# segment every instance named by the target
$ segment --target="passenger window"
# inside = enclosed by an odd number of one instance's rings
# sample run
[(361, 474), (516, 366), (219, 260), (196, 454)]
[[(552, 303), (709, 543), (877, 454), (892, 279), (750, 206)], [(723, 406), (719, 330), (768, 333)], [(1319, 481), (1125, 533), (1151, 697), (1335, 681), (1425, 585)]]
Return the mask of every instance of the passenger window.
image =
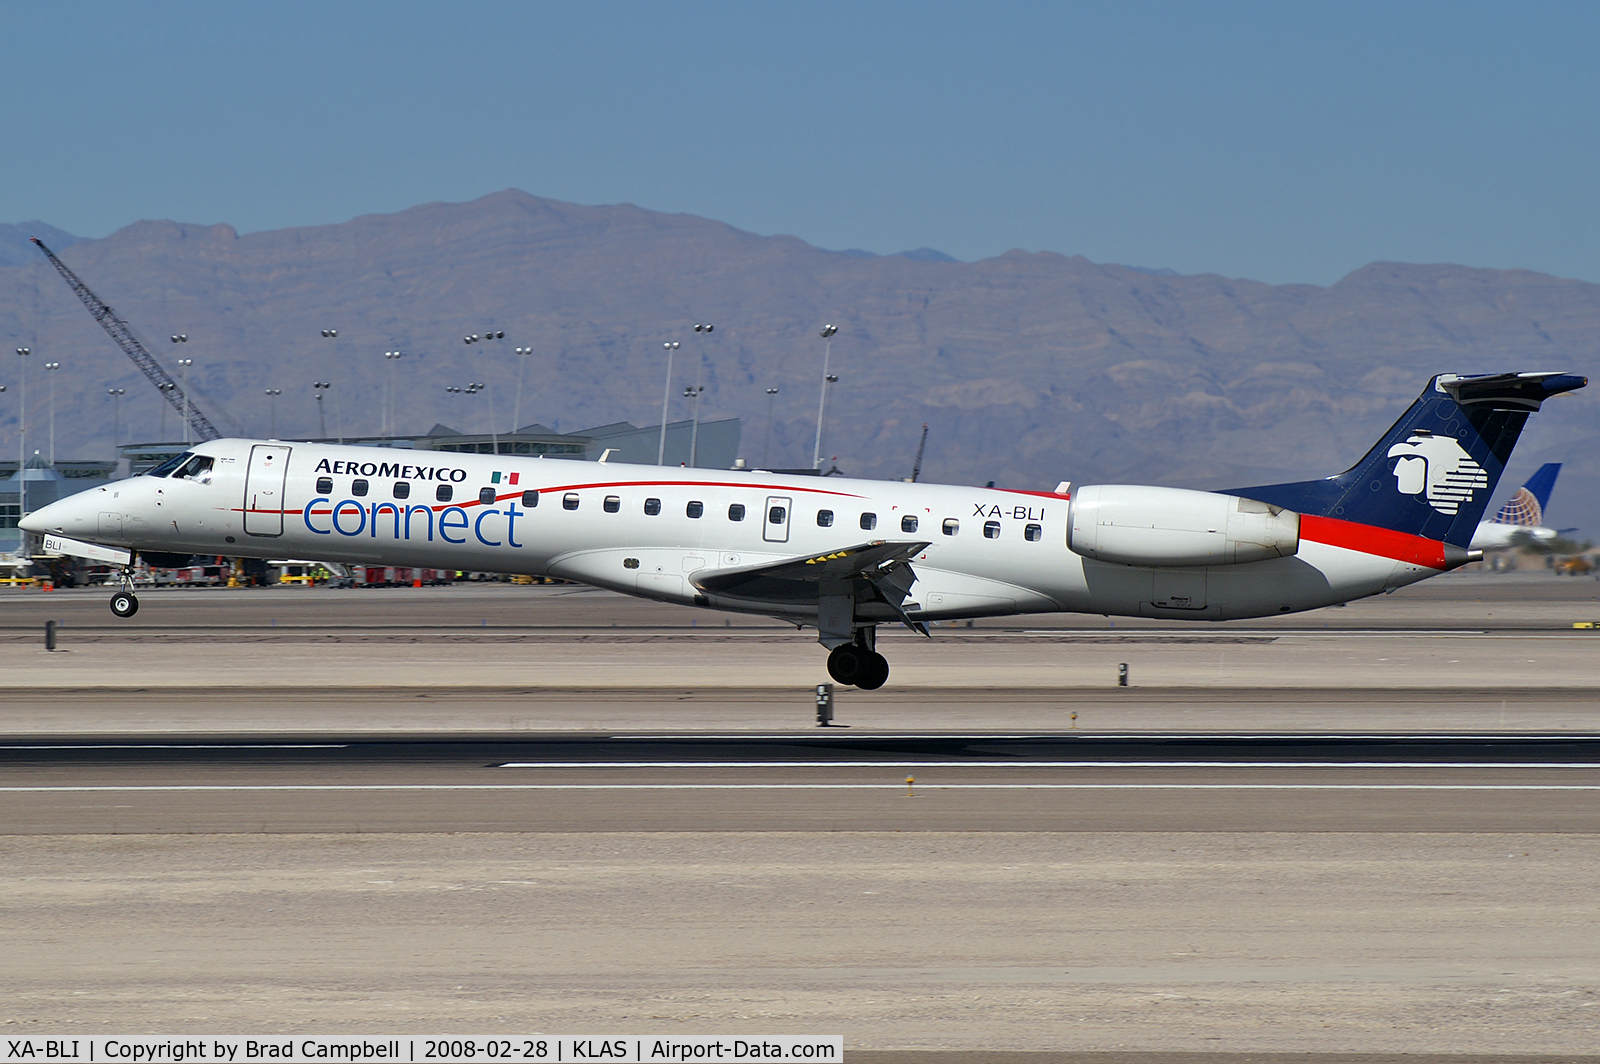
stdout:
[(985, 521), (983, 532), (985, 538), (994, 539), (999, 538), (1001, 530), (1001, 525), (999, 521)]
[(902, 517), (901, 525), (902, 531), (908, 533), (916, 533), (918, 526), (918, 518), (913, 515), (906, 515)]
[(1038, 524), (1027, 524), (1025, 527), (1025, 539), (1031, 542), (1035, 542), (1042, 539), (1042, 527)]
[(686, 515), (690, 518), (697, 519), (702, 517), (704, 508), (702, 501), (689, 501), (686, 507)]
[(410, 483), (405, 481), (397, 481), (393, 486), (393, 490), (392, 494), (395, 499), (403, 500), (408, 498), (410, 493)]
[(333, 490), (333, 482), (331, 477), (317, 477), (315, 491), (320, 495), (329, 495)]
[(368, 480), (359, 478), (352, 481), (351, 492), (353, 496), (359, 497), (363, 497), (367, 495), (370, 487)]
[(874, 513), (862, 513), (860, 516), (860, 527), (864, 530), (870, 530), (875, 529), (877, 522), (877, 515)]
[(579, 507), (579, 494), (570, 492), (564, 495), (563, 500), (563, 508), (570, 511), (576, 511)]
[(450, 502), (453, 496), (453, 487), (449, 484), (439, 484), (436, 489), (436, 501), (441, 502)]
[(643, 509), (646, 515), (654, 516), (661, 514), (662, 504), (660, 498), (646, 498)]
[(536, 490), (525, 490), (522, 495), (522, 505), (529, 509), (537, 507), (539, 500), (539, 492)]
[(617, 513), (620, 509), (620, 497), (614, 496), (606, 496), (603, 501), (603, 508), (606, 513)]
[(493, 505), (496, 501), (496, 491), (491, 487), (486, 486), (480, 489), (478, 500), (481, 505)]
[(942, 531), (945, 536), (955, 536), (959, 530), (959, 520), (952, 518), (946, 518), (942, 524)]
[(769, 509), (768, 518), (769, 524), (776, 525), (781, 525), (785, 523), (787, 516), (786, 507), (780, 506), (774, 506)]
[(729, 506), (728, 515), (729, 520), (735, 522), (741, 522), (745, 519), (746, 513), (746, 508), (744, 504), (736, 503)]
[(816, 522), (819, 527), (832, 527), (834, 520), (834, 513), (830, 510), (818, 510), (816, 517)]

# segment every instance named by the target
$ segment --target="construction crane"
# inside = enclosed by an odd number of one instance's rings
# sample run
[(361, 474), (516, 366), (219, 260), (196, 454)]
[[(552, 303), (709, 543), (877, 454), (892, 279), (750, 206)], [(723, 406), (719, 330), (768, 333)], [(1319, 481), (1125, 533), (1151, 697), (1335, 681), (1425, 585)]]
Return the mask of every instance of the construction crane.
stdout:
[(915, 459), (912, 474), (907, 482), (916, 483), (920, 475), (926, 442), (928, 434), (928, 423), (923, 423), (921, 437)]
[(222, 434), (195, 404), (185, 396), (178, 383), (166, 372), (109, 306), (105, 303), (36, 236), (30, 240), (43, 252), (96, 320), (162, 395), (179, 413), (180, 417), (186, 416), (196, 443), (219, 438)]

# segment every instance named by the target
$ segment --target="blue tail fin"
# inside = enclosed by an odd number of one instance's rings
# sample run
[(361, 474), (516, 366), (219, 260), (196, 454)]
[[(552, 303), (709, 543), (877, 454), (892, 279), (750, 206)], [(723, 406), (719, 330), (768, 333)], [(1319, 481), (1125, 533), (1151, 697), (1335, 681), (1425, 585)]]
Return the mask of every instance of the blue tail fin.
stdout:
[(1535, 473), (1502, 507), (1493, 519), (1494, 523), (1530, 527), (1543, 526), (1543, 514), (1548, 505), (1553, 486), (1561, 467), (1561, 463), (1547, 463), (1539, 468)]
[(1239, 489), (1227, 492), (1303, 513), (1371, 525), (1463, 547), (1468, 546), (1529, 414), (1551, 396), (1586, 386), (1586, 378), (1567, 374), (1545, 372), (1472, 376), (1445, 374), (1434, 377), (1407, 411), (1360, 462), (1342, 474), (1322, 480)]

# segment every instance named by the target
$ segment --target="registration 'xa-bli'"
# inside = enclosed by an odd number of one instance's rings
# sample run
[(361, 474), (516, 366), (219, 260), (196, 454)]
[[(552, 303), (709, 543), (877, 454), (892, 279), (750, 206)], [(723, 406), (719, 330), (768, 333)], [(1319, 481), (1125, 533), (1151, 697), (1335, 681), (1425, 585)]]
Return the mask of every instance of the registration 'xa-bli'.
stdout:
[[(1585, 378), (1556, 372), (1436, 376), (1382, 439), (1348, 471), (1325, 479), (1220, 491), (1106, 484), (1034, 492), (788, 475), (457, 454), (398, 457), (391, 450), (224, 438), (198, 445), (147, 474), (80, 493), (27, 516), (22, 527), (52, 538), (54, 549), (126, 564), (136, 550), (257, 557), (309, 557), (345, 563), (480, 570), (559, 577), (666, 602), (774, 617), (816, 629), (835, 681), (871, 689), (884, 684), (890, 667), (875, 645), (878, 625), (898, 622), (926, 634), (929, 621), (1060, 611), (1183, 619), (1247, 618), (1319, 608), (1386, 591), (1447, 571), (1476, 557), (1468, 545), (1528, 416), (1552, 396), (1585, 386)], [(113, 597), (112, 609), (125, 617), (138, 608), (130, 587)]]

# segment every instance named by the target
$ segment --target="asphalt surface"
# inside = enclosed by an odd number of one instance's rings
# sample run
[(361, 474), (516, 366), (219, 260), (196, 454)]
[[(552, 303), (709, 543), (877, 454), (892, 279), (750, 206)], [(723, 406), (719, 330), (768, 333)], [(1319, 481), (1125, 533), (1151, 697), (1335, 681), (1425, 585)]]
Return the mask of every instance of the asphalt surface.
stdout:
[(0, 821), (6, 834), (258, 832), (975, 831), (1422, 831), (1593, 832), (1600, 828), (1600, 735), (934, 735), (854, 736), (827, 733), (810, 736), (572, 736), (481, 738), (338, 739), (320, 736), (164, 741), (116, 735), (0, 745)]
[[(885, 1064), (1194, 1064), (1593, 1060), (1600, 998), (1600, 925), (1592, 895), (1600, 822), (1600, 629), (1600, 582), (1466, 572), (1338, 609), (1222, 626), (1038, 616), (935, 629), (933, 641), (884, 630), (894, 674), (883, 692), (836, 691), (835, 728), (814, 727), (813, 684), (826, 680), (812, 632), (572, 588), (156, 590), (129, 623), (110, 620), (103, 591), (0, 592), (0, 910), (5, 913), (0, 1022), (16, 1033), (334, 1031), (844, 1033), (848, 1059)], [(58, 650), (42, 648), (44, 621), (58, 621)]]

